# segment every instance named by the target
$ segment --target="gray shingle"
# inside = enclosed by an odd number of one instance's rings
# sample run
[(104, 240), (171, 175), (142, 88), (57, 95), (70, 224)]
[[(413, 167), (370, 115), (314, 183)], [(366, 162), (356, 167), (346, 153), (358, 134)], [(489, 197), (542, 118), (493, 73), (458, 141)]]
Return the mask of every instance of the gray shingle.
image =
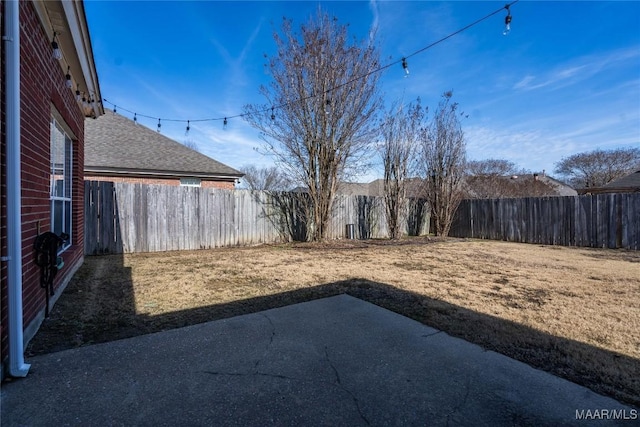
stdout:
[(617, 188), (621, 189), (625, 188), (636, 189), (640, 189), (640, 171), (636, 171), (617, 180), (611, 182), (602, 188)]
[(109, 110), (105, 110), (105, 114), (96, 119), (85, 119), (85, 171), (114, 170), (134, 173), (137, 171), (154, 172), (179, 176), (221, 176), (242, 177), (242, 173), (161, 134)]

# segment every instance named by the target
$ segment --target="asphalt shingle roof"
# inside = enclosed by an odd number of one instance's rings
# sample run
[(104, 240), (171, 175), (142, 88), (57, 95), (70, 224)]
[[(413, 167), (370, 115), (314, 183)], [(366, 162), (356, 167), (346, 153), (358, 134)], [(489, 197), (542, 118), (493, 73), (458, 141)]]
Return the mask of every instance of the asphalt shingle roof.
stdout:
[(242, 177), (242, 173), (163, 135), (112, 111), (106, 110), (104, 115), (96, 119), (89, 118), (85, 120), (85, 171), (113, 171), (134, 173), (138, 172), (166, 174), (172, 174), (178, 176), (199, 176), (204, 177), (225, 176)]
[(625, 176), (617, 180), (613, 181), (603, 187), (606, 188), (640, 188), (640, 170)]
[[(538, 175), (537, 180), (531, 173), (523, 176), (506, 177), (498, 176), (477, 176), (467, 177), (465, 184), (466, 197), (475, 198), (526, 197), (559, 196), (574, 196), (578, 193), (570, 187), (546, 175)], [(384, 182), (381, 178), (368, 183), (353, 183), (341, 182), (338, 190), (338, 194), (377, 196), (384, 196)], [(424, 185), (421, 179), (411, 178), (408, 183), (407, 192), (408, 197), (424, 197)]]

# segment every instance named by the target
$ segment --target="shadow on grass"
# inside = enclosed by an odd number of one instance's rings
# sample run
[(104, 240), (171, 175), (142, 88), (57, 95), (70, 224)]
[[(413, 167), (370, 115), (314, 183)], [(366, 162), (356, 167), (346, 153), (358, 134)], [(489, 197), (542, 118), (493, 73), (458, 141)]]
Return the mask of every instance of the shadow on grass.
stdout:
[[(28, 348), (27, 355), (36, 355), (80, 346), (136, 336), (260, 311), (345, 293), (398, 313), (455, 336), (500, 353), (633, 405), (640, 406), (640, 360), (580, 342), (547, 334), (529, 327), (385, 284), (356, 278), (295, 290), (152, 316), (136, 314), (131, 275), (120, 254), (89, 259), (73, 280)], [(106, 269), (103, 274), (95, 269)]]

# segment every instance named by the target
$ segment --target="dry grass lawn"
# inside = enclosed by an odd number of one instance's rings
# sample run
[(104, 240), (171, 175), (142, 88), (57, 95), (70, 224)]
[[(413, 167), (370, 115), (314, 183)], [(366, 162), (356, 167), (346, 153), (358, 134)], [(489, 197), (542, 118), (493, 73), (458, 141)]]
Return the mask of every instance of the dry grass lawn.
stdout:
[(345, 292), (410, 317), (454, 335), (515, 358), (634, 405), (640, 405), (640, 252), (616, 250), (556, 247), (476, 240), (413, 238), (397, 242), (379, 241), (342, 241), (319, 244), (293, 244), (195, 251), (88, 257), (29, 347), (31, 355), (137, 335), (260, 310)]

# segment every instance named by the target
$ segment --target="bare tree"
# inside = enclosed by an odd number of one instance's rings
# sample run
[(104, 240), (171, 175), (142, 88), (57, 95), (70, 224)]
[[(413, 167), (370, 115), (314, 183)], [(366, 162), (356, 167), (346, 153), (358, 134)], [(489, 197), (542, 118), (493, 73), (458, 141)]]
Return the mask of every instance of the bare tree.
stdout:
[(640, 148), (619, 148), (621, 149), (605, 150), (597, 149), (593, 151), (575, 154), (564, 158), (556, 164), (555, 172), (560, 175), (572, 185), (576, 188), (590, 188), (603, 186), (630, 173), (634, 172), (640, 169)]
[(278, 191), (285, 191), (289, 182), (280, 169), (275, 166), (271, 166), (259, 167), (252, 164), (241, 167), (240, 169), (244, 174), (244, 182), (248, 189), (253, 190)]
[(435, 235), (444, 236), (448, 235), (455, 212), (463, 196), (462, 182), (464, 177), (465, 169), (466, 146), (460, 120), (462, 113), (458, 113), (458, 104), (452, 101), (453, 92), (449, 91), (444, 93), (430, 124), (421, 134), (422, 151), (418, 166), (423, 173), (426, 193), (431, 209), (431, 215), (435, 223)]
[(464, 181), (465, 193), (464, 198), (490, 198), (517, 197), (524, 188), (522, 184), (524, 180), (516, 179), (521, 175), (525, 175), (525, 171), (519, 171), (517, 167), (513, 162), (502, 159), (487, 159), (483, 160), (466, 161), (466, 176)]
[(266, 105), (249, 105), (245, 107), (245, 117), (251, 125), (260, 130), (268, 152), (272, 154), (292, 182), (302, 183), (308, 192), (307, 219), (308, 240), (322, 240), (326, 234), (338, 182), (357, 167), (370, 146), (375, 130), (374, 116), (381, 103), (377, 88), (379, 73), (371, 73), (379, 67), (378, 49), (369, 42), (349, 42), (346, 27), (320, 10), (297, 34), (292, 27), (292, 21), (284, 19), (281, 34), (274, 33), (278, 53), (265, 64), (273, 77), (270, 86), (260, 88), (267, 101)]
[(502, 159), (487, 159), (483, 160), (466, 161), (466, 174), (470, 176), (502, 176), (517, 175), (519, 171), (515, 163)]
[(197, 143), (192, 139), (188, 137), (186, 137), (183, 142), (183, 145), (195, 151), (201, 152), (200, 151), (200, 150)]
[(417, 151), (420, 131), (425, 117), (425, 112), (418, 99), (415, 105), (411, 104), (404, 106), (400, 104), (392, 107), (386, 114), (380, 126), (380, 132), (382, 143), (380, 151), (384, 168), (384, 199), (386, 210), (386, 217), (390, 238), (397, 239), (401, 236), (401, 224), (407, 211), (406, 207), (407, 197), (407, 186), (410, 175), (410, 167), (415, 158)]

